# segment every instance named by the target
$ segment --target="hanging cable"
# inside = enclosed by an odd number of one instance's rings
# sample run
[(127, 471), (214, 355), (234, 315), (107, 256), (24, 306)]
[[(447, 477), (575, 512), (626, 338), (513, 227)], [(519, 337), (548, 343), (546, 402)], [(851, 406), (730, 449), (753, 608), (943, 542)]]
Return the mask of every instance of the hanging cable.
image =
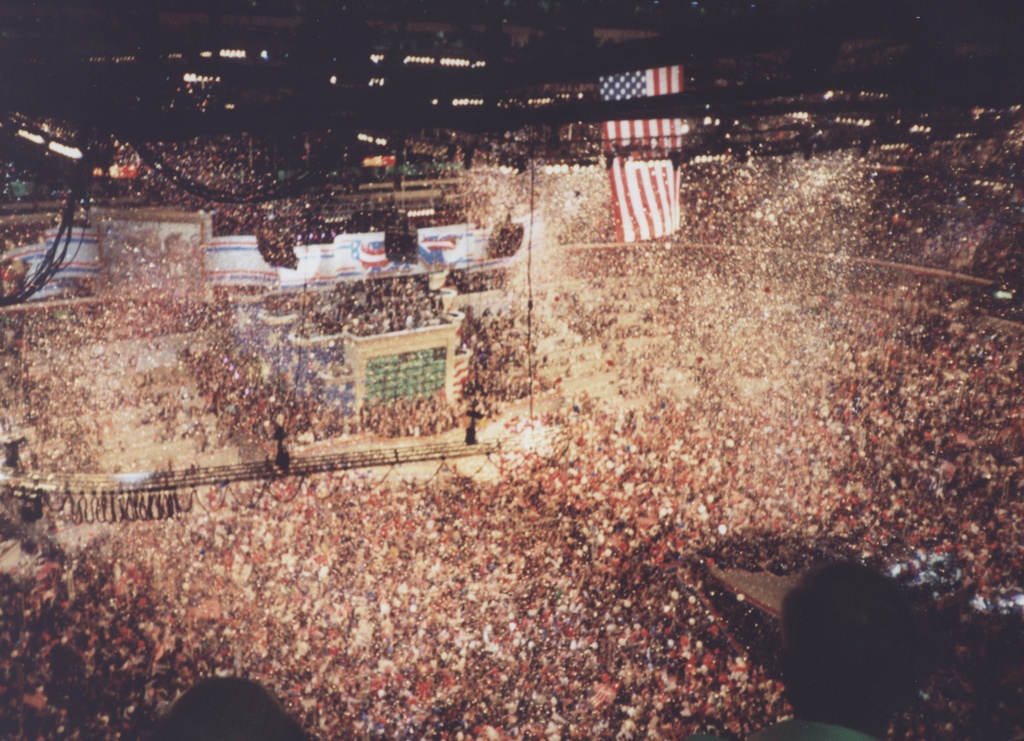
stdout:
[(246, 192), (233, 192), (220, 189), (198, 182), (170, 164), (165, 158), (147, 145), (142, 143), (132, 143), (133, 147), (140, 156), (153, 170), (192, 195), (212, 202), (243, 204), (268, 202), (298, 195), (321, 181), (325, 174), (319, 170), (311, 170), (270, 186), (258, 187)]
[[(221, 509), (225, 503), (227, 498), (227, 483), (219, 485), (210, 486), (207, 495), (208, 501), (204, 502), (202, 494), (195, 497), (203, 510), (208, 513), (217, 511)], [(221, 488), (219, 504), (214, 506), (217, 496), (214, 492), (216, 488)]]
[(307, 477), (303, 474), (290, 497), (280, 497), (271, 490), (271, 496), (278, 502), (284, 504), (290, 503), (297, 499), (301, 493), (301, 489), (305, 482)]
[(392, 464), (382, 478), (377, 482), (369, 486), (368, 489), (371, 490), (375, 489), (385, 482), (395, 468)]
[(177, 492), (175, 494), (177, 511), (187, 513), (192, 511), (196, 497), (196, 493), (195, 489), (191, 489), (186, 494), (187, 506), (183, 506)]
[[(9, 296), (0, 296), (0, 306), (11, 306), (25, 302), (45, 286), (64, 265), (73, 235), (75, 210), (80, 199), (88, 208), (88, 200), (85, 196), (88, 173), (85, 172), (85, 166), (81, 166), (69, 190), (61, 215), (61, 221), (53, 242), (49, 244), (44, 255), (21, 290)], [(84, 239), (84, 231), (80, 233), (76, 254)]]
[(444, 470), (448, 468), (446, 461), (442, 458), (442, 462), (432, 476), (424, 482), (424, 485), (428, 484), (432, 481)]
[(262, 485), (256, 495), (250, 498), (250, 500), (247, 505), (251, 509), (257, 507), (259, 503), (270, 488), (273, 480), (268, 478), (263, 480)]
[(527, 243), (527, 279), (528, 291), (527, 314), (527, 344), (529, 405), (531, 424), (534, 416), (534, 377), (532, 327), (533, 301), (532, 276), (532, 248), (534, 233), (535, 183), (536, 164), (532, 145), (531, 144), (530, 157), (530, 215), (529, 219), (530, 233)]
[(489, 463), (500, 471), (500, 468), (493, 462), (489, 453), (488, 453), (484, 461), (474, 474), (471, 474), (464, 477), (470, 479), (476, 480), (475, 479), (483, 470)]

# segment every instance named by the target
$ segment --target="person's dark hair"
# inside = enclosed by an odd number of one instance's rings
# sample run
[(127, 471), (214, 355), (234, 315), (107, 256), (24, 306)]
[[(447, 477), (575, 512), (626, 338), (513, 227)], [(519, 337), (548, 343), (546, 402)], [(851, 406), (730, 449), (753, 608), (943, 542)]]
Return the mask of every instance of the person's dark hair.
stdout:
[(916, 672), (917, 639), (912, 612), (906, 597), (895, 582), (861, 564), (842, 562), (827, 565), (811, 570), (785, 598), (783, 604), (783, 651), (782, 664), (787, 695), (798, 718), (840, 725), (883, 738), (894, 711), (911, 698)]
[(193, 686), (173, 704), (165, 716), (159, 722), (149, 741), (305, 741), (306, 737), (299, 724), (287, 714), (273, 695), (258, 683), (240, 678), (228, 677), (205, 679)]

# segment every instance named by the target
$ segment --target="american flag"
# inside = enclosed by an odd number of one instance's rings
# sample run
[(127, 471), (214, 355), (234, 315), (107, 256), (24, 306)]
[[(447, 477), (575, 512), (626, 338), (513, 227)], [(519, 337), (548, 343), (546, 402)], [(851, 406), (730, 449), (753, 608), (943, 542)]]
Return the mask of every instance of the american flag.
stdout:
[(663, 237), (676, 232), (679, 222), (679, 188), (678, 173), (669, 160), (648, 161), (626, 160), (616, 157), (609, 171), (611, 180), (617, 237), (622, 242), (646, 241)]
[(454, 357), (453, 370), (453, 392), (456, 398), (460, 398), (462, 394), (462, 390), (469, 375), (469, 354), (460, 355), (456, 354)]
[(594, 682), (593, 687), (593, 693), (588, 701), (591, 707), (598, 710), (610, 704), (616, 698), (620, 686), (620, 682), (610, 682), (606, 683), (598, 682)]
[(678, 149), (682, 147), (682, 141), (685, 131), (683, 118), (664, 119), (632, 120), (608, 121), (603, 124), (605, 150), (610, 151), (616, 146), (630, 146), (634, 145), (663, 150)]
[(599, 77), (599, 96), (602, 101), (613, 101), (678, 93), (683, 92), (683, 65), (669, 66)]

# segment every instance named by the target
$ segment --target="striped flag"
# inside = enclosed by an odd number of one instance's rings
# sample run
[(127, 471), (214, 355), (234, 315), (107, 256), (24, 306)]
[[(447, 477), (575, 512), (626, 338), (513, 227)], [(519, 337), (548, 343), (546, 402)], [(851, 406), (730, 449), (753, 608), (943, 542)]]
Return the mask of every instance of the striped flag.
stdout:
[(682, 64), (599, 77), (599, 96), (601, 101), (614, 101), (679, 93), (683, 92), (684, 82)]
[(598, 682), (594, 682), (593, 687), (593, 692), (588, 701), (589, 705), (596, 710), (600, 710), (610, 704), (616, 698), (620, 686), (620, 682), (610, 682), (606, 683)]
[(615, 221), (618, 240), (629, 243), (660, 238), (676, 232), (679, 222), (679, 188), (678, 173), (669, 160), (642, 161), (636, 160), (626, 160), (616, 157), (609, 171), (611, 180)]
[(681, 118), (663, 119), (607, 121), (603, 125), (604, 149), (611, 152), (614, 147), (636, 146), (662, 150), (678, 149), (682, 147), (683, 136), (688, 130)]
[(466, 354), (457, 354), (454, 356), (453, 369), (453, 393), (456, 398), (461, 398), (463, 389), (469, 374), (469, 362), (470, 356), (467, 352)]

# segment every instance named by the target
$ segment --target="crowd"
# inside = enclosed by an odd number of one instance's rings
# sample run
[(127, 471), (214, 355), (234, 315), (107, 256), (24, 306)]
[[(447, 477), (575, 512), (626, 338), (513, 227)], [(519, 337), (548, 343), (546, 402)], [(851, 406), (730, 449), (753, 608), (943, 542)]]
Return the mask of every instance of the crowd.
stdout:
[[(390, 478), (382, 471), (318, 476), (302, 482), (232, 485), (232, 496), (250, 506), (224, 506), (224, 492), (198, 492), (192, 512), (173, 522), (127, 524), (107, 533), (81, 554), (55, 553), (16, 598), (26, 600), (24, 621), (4, 609), (10, 651), (4, 700), (12, 733), (114, 738), (144, 730), (175, 695), (200, 677), (235, 672), (269, 685), (314, 736), (673, 737), (700, 728), (739, 736), (786, 713), (777, 679), (738, 651), (708, 594), (716, 591), (703, 563), (791, 572), (824, 557), (853, 557), (896, 574), (914, 589), (921, 614), (941, 647), (919, 700), (894, 726), (893, 739), (1011, 738), (1020, 731), (1013, 645), (992, 643), (1019, 630), (1022, 421), (1014, 382), (1022, 351), (1019, 335), (958, 309), (946, 286), (816, 261), (660, 245), (625, 255), (608, 250), (579, 251), (538, 293), (539, 310), (558, 318), (602, 299), (608, 320), (573, 324), (572, 331), (620, 377), (613, 395), (572, 398), (538, 422), (562, 430), (565, 446), (547, 455), (508, 456), (483, 463), (501, 469), (492, 484), (440, 472), (428, 482)], [(615, 330), (649, 311), (657, 331), (634, 339)]]
[(5, 389), (3, 411), (12, 428), (30, 431), (24, 455), (31, 466), (62, 473), (101, 472), (101, 451), (120, 436), (110, 429), (111, 416), (121, 410), (143, 410), (164, 428), (163, 441), (191, 436), (197, 432), (196, 421), (183, 406), (181, 395), (171, 393), (165, 384), (153, 384), (151, 367), (155, 361), (144, 356), (148, 353), (156, 355), (163, 338), (186, 335), (207, 325), (213, 314), (205, 305), (184, 301), (153, 301), (114, 298), (106, 301), (83, 301), (71, 306), (42, 306), (35, 310), (7, 313), (2, 319), (4, 348), (0, 381)]
[[(340, 340), (310, 353), (291, 346), (287, 336), (291, 331), (302, 337), (331, 336), (346, 333), (361, 337), (441, 325), (452, 320), (443, 313), (437, 293), (429, 291), (425, 277), (410, 276), (341, 283), (331, 291), (269, 296), (260, 305), (270, 317), (290, 317), (287, 326), (275, 327), (253, 317), (239, 327), (230, 312), (220, 314), (215, 322), (210, 317), (203, 334), (181, 352), (182, 362), (196, 382), (208, 410), (216, 416), (223, 435), (240, 443), (264, 443), (270, 421), (279, 419), (292, 438), (311, 442), (368, 432), (383, 437), (413, 437), (444, 432), (457, 426), (457, 406), (440, 396), (403, 399), (371, 399), (358, 409), (351, 408), (351, 390), (332, 390), (322, 374), (351, 375)], [(526, 373), (521, 363), (517, 371), (495, 374), (495, 385), (522, 384)], [(485, 354), (470, 363), (487, 363)]]
[[(708, 574), (706, 563), (789, 574), (824, 559), (851, 558), (884, 570), (907, 584), (934, 647), (919, 696), (889, 730), (892, 740), (1013, 739), (1024, 733), (1021, 711), (1024, 429), (1018, 379), (1024, 351), (1020, 329), (977, 314), (955, 282), (851, 260), (864, 256), (968, 270), (979, 256), (1015, 248), (1020, 218), (1006, 208), (961, 208), (946, 186), (905, 173), (874, 174), (843, 154), (812, 160), (764, 160), (685, 173), (685, 227), (674, 241), (630, 248), (544, 250), (534, 256), (531, 312), (466, 313), (460, 341), (472, 358), (464, 394), (489, 416), (530, 393), (581, 384), (542, 404), (535, 420), (507, 419), (503, 437), (528, 442), (538, 426), (560, 433), (552, 449), (490, 456), (464, 477), (443, 463), (427, 481), (380, 470), (238, 484), (193, 492), (191, 510), (171, 521), (109, 525), (87, 546), (66, 545), (70, 513), (57, 496), (46, 514), (54, 535), (29, 573), (0, 577), (0, 735), (30, 738), (129, 738), (145, 732), (176, 695), (203, 677), (224, 673), (252, 677), (272, 689), (315, 738), (677, 738), (699, 729), (739, 738), (788, 712), (769, 660), (772, 623), (729, 595)], [(32, 321), (34, 362), (58, 365), (67, 342), (173, 331), (195, 338), (180, 354), (181, 366), (228, 438), (264, 437), (278, 418), (290, 434), (324, 439), (366, 430), (381, 435), (433, 435), (456, 424), (454, 407), (435, 398), (368, 406), (358, 415), (331, 415), (239, 335), (240, 306), (178, 307), (173, 320), (152, 303), (152, 325), (67, 312)], [(370, 280), (317, 322), (378, 311), (374, 326), (403, 326), (420, 289), (390, 302)], [(63, 421), (82, 385), (72, 373), (31, 397), (50, 421)], [(91, 435), (88, 429), (50, 433), (48, 446)], [(562, 196), (542, 200), (545, 215), (568, 213)], [(519, 263), (505, 285), (518, 290), (525, 266)], [(508, 186), (528, 198), (525, 177)]]
[(838, 152), (805, 161), (797, 158), (754, 158), (745, 163), (733, 162), (684, 166), (682, 173), (682, 233), (693, 243), (728, 245), (757, 244), (764, 248), (832, 253), (844, 257), (860, 257), (967, 273), (992, 280), (1018, 282), (1022, 277), (1019, 248), (1024, 230), (1024, 218), (1010, 187), (957, 169), (952, 155), (945, 161), (917, 157), (913, 165), (884, 166), (850, 152)]
[[(482, 312), (467, 311), (460, 330), (462, 340), (461, 348), (470, 354), (469, 368), (462, 394), (468, 405), (486, 417), (497, 416), (506, 404), (526, 398), (530, 395), (531, 387), (530, 358), (527, 349), (536, 356), (537, 340), (527, 335), (524, 318), (519, 311), (493, 314), (486, 309)], [(533, 391), (539, 394), (553, 388), (553, 379), (533, 374)]]
[(18, 247), (37, 243), (43, 239), (46, 231), (52, 224), (44, 219), (39, 220), (35, 219), (19, 221), (5, 219), (0, 225), (0, 261), (4, 254)]
[(465, 270), (456, 270), (449, 272), (445, 285), (461, 294), (494, 291), (502, 291), (506, 288), (508, 279), (508, 270), (503, 268), (473, 271)]
[(409, 276), (376, 280), (340, 282), (313, 305), (305, 330), (307, 336), (315, 334), (330, 335), (345, 332), (364, 337), (439, 325), (448, 321), (443, 312), (439, 296), (428, 288), (426, 276)]

